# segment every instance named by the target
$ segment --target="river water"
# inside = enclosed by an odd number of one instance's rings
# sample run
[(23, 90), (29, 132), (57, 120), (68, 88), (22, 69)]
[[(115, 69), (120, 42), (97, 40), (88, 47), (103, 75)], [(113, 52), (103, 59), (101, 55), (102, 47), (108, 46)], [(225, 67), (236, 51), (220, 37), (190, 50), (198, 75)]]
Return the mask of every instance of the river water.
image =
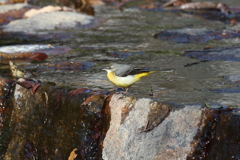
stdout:
[[(118, 63), (126, 63), (138, 67), (147, 67), (156, 70), (172, 69), (172, 72), (163, 73), (161, 72), (156, 72), (147, 77), (144, 77), (141, 81), (130, 87), (129, 94), (138, 97), (148, 97), (164, 101), (169, 101), (182, 104), (195, 103), (203, 103), (206, 101), (223, 105), (238, 106), (239, 102), (239, 93), (216, 91), (219, 89), (231, 87), (232, 83), (221, 76), (237, 75), (239, 71), (240, 65), (238, 61), (221, 61), (217, 60), (202, 62), (199, 60), (183, 56), (183, 52), (186, 50), (202, 49), (209, 46), (220, 47), (228, 47), (239, 43), (238, 38), (227, 40), (214, 40), (203, 43), (194, 42), (192, 43), (177, 43), (170, 40), (161, 40), (154, 38), (154, 35), (162, 31), (172, 29), (196, 28), (199, 29), (203, 28), (210, 29), (224, 29), (229, 28), (230, 24), (216, 20), (209, 20), (197, 15), (173, 11), (157, 9), (138, 9), (145, 1), (134, 1), (125, 4), (121, 10), (111, 5), (99, 6), (95, 7), (95, 17), (100, 18), (102, 22), (98, 27), (82, 29), (72, 29), (63, 31), (59, 31), (59, 33), (63, 32), (72, 35), (67, 38), (44, 41), (45, 44), (70, 46), (71, 50), (67, 54), (51, 56), (45, 62), (52, 63), (60, 61), (76, 62), (90, 62), (95, 65), (86, 69), (78, 69), (70, 70), (58, 69), (36, 70), (37, 63), (21, 63), (20, 66), (32, 69), (32, 65), (36, 65), (34, 70), (40, 79), (47, 81), (52, 81), (62, 85), (77, 87), (87, 87), (93, 90), (107, 90), (112, 91), (118, 88), (108, 81), (106, 77), (106, 72), (101, 70), (113, 62)], [(56, 3), (52, 1), (36, 1), (36, 4), (41, 6)], [(240, 6), (240, 2), (232, 1), (222, 2), (235, 7)], [(186, 67), (187, 64), (195, 63), (200, 61), (200, 63)], [(149, 97), (149, 92), (153, 92), (153, 97)], [(6, 70), (2, 70), (2, 74), (6, 74)], [(17, 43), (24, 44), (26, 41)], [(1, 65), (8, 65), (4, 63)]]

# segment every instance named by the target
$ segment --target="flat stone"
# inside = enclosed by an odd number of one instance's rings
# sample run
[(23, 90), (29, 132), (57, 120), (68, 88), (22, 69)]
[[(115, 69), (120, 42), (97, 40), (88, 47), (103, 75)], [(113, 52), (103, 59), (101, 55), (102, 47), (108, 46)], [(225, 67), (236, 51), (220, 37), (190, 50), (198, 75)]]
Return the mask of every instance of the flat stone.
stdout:
[(154, 35), (154, 39), (155, 38), (162, 40), (168, 40), (172, 41), (176, 43), (204, 43), (211, 40), (217, 40), (230, 39), (234, 38), (239, 37), (239, 33), (238, 33), (234, 31), (216, 30), (211, 30), (203, 28), (185, 28), (183, 29), (175, 29), (165, 30), (161, 32)]
[(235, 61), (239, 61), (240, 59), (240, 46), (232, 46), (234, 47), (222, 48), (205, 49), (203, 50), (189, 50), (185, 51), (185, 52), (184, 56), (198, 59), (203, 60), (220, 60)]
[[(15, 3), (17, 4), (12, 4), (0, 5), (0, 13), (9, 12), (7, 11), (13, 10), (17, 10), (21, 9), (25, 7), (29, 7), (30, 5), (22, 3)], [(0, 2), (1, 4), (1, 0)]]
[(10, 23), (4, 26), (3, 27), (3, 31), (6, 32), (17, 32), (34, 33), (38, 31), (45, 30), (65, 29), (69, 29), (73, 28), (82, 27), (86, 25), (89, 25), (94, 19), (94, 17), (83, 14), (72, 12), (51, 12), (49, 13), (44, 13), (33, 16), (27, 19), (23, 19), (11, 21)]

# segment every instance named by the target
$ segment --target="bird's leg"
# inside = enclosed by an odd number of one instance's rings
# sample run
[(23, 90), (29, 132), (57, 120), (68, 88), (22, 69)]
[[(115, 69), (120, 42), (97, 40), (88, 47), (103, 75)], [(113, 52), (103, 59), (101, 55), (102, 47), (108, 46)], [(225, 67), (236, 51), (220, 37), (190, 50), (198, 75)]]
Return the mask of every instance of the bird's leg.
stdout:
[(153, 90), (151, 85), (151, 91), (149, 92), (149, 96), (153, 97)]
[(119, 92), (125, 95), (127, 94), (128, 88), (125, 88), (125, 92), (123, 88), (122, 91)]
[(121, 99), (125, 96), (127, 95), (128, 87), (127, 89), (126, 87), (124, 92), (123, 90), (118, 93), (120, 93), (124, 96), (122, 97), (118, 98)]
[(123, 96), (122, 96), (117, 99), (123, 99), (126, 95), (128, 89), (127, 87), (125, 91), (122, 89), (123, 90), (117, 93), (121, 93)]
[(125, 89), (125, 94), (127, 94), (128, 88)]

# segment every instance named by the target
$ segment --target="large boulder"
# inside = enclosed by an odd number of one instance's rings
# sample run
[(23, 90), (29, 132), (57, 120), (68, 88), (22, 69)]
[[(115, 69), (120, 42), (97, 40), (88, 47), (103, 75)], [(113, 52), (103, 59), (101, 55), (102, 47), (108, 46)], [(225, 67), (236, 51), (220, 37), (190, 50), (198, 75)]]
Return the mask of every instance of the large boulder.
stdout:
[[(226, 126), (223, 125), (223, 122), (227, 123), (231, 131), (237, 131), (240, 125), (232, 118), (240, 120), (239, 115), (229, 112), (231, 113), (226, 114), (229, 109), (213, 109), (205, 107), (201, 105), (178, 105), (171, 103), (165, 103), (154, 101), (150, 99), (137, 99), (121, 95), (114, 95), (109, 103), (111, 110), (111, 116), (110, 127), (106, 135), (103, 145), (103, 160), (138, 159), (142, 159), (151, 160), (156, 159), (160, 160), (181, 159), (195, 158), (193, 159), (205, 158), (208, 156), (213, 158), (217, 155), (222, 154), (221, 156), (229, 157), (230, 155), (235, 157), (239, 155), (238, 151), (233, 151), (218, 153), (221, 147), (234, 145), (239, 147), (235, 142), (237, 137), (234, 137), (235, 141), (229, 142), (222, 140), (230, 137), (223, 136), (228, 134), (228, 130), (225, 130)], [(215, 142), (220, 140), (222, 145), (218, 146), (219, 142)], [(213, 136), (217, 133), (218, 137)], [(208, 148), (212, 146), (215, 148)]]

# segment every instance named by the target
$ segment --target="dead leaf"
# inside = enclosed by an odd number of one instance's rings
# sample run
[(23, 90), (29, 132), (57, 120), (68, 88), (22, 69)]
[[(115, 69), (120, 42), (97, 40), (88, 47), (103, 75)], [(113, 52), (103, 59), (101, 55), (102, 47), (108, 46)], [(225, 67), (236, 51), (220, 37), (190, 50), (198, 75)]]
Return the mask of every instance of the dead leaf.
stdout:
[(237, 24), (237, 20), (236, 19), (232, 19), (230, 22), (231, 24), (231, 26), (235, 26)]
[(87, 105), (91, 102), (94, 102), (100, 100), (98, 99), (104, 97), (104, 95), (92, 95), (86, 99), (84, 103), (81, 104), (85, 106)]
[(31, 90), (33, 94), (34, 94), (41, 84), (41, 83), (35, 81), (31, 79), (28, 79), (20, 78), (16, 83), (25, 88), (28, 89), (32, 88), (32, 90)]
[(62, 91), (57, 91), (56, 99), (57, 103), (56, 104), (56, 108), (54, 109), (58, 109), (61, 103), (63, 95)]
[(49, 56), (44, 53), (35, 53), (27, 58), (38, 61), (43, 60), (47, 58), (49, 58), (47, 57)]
[(68, 158), (68, 160), (74, 160), (77, 156), (76, 151), (79, 149), (76, 148), (74, 149), (73, 150), (70, 154)]
[(174, 6), (172, 7), (177, 7), (186, 3), (191, 2), (193, 1), (189, 0), (170, 0), (170, 1), (164, 4), (163, 6), (164, 8)]
[(34, 94), (41, 84), (41, 83), (37, 84), (32, 88), (32, 93)]
[(69, 92), (70, 97), (71, 96), (79, 94), (91, 92), (90, 91), (88, 88), (78, 88), (80, 89), (73, 90)]

